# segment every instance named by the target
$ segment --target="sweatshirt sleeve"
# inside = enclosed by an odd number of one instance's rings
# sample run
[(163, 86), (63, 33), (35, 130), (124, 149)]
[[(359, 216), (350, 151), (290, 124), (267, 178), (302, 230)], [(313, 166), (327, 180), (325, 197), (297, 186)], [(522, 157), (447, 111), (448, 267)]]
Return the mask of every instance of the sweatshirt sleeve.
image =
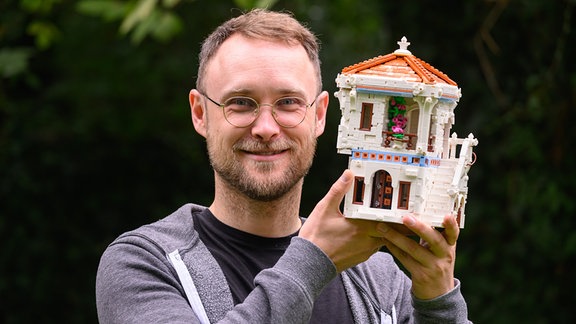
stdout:
[[(428, 300), (417, 299), (411, 292), (412, 282), (405, 272), (400, 269), (391, 255), (387, 253), (377, 253), (368, 260), (346, 271), (348, 277), (356, 280), (346, 281), (344, 285), (348, 284), (350, 301), (356, 316), (362, 322), (375, 322), (375, 316), (379, 316), (394, 323), (469, 323), (466, 303), (460, 289), (460, 282), (455, 280), (455, 288), (441, 296)], [(379, 308), (369, 307), (353, 307), (361, 304), (366, 305), (379, 305)], [(377, 314), (370, 314), (371, 310), (375, 310)]]
[(114, 242), (106, 249), (101, 258), (96, 277), (96, 303), (99, 323), (103, 324), (124, 323), (195, 323), (199, 322), (184, 296), (184, 292), (179, 282), (161, 251), (145, 240), (135, 237), (128, 237)]
[(430, 300), (422, 300), (412, 296), (413, 303), (415, 311), (414, 312), (418, 323), (471, 323), (468, 319), (467, 305), (460, 289), (460, 282), (455, 278), (455, 287), (447, 293), (443, 295)]
[[(117, 242), (109, 246), (102, 256), (96, 279), (96, 298), (99, 323), (200, 323), (187, 301), (183, 289), (174, 270), (167, 260), (163, 252), (144, 239), (134, 238), (129, 242)], [(323, 289), (337, 274), (334, 265), (322, 251), (309, 241), (295, 237), (286, 251), (274, 267), (260, 272), (255, 278), (255, 288), (242, 303), (230, 308), (221, 319), (210, 318), (211, 323), (305, 323), (310, 319), (314, 301)], [(211, 280), (206, 275), (203, 280)]]
[(314, 302), (322, 290), (337, 274), (334, 264), (320, 249), (310, 242), (298, 237), (294, 237), (290, 246), (274, 267), (260, 272), (255, 279), (256, 286), (243, 303), (236, 306), (233, 312), (228, 313), (226, 319), (231, 322), (252, 323), (308, 323), (312, 312)]

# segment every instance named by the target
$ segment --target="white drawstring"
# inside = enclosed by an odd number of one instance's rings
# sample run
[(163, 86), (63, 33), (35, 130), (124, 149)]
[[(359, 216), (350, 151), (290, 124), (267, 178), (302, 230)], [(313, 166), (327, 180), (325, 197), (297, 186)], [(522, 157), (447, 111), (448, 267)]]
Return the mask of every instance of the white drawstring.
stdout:
[(194, 312), (200, 321), (201, 324), (210, 324), (209, 320), (204, 307), (200, 298), (197, 290), (191, 277), (189, 272), (180, 255), (178, 250), (176, 250), (168, 254), (168, 258), (174, 267), (176, 271), (186, 294), (188, 300)]

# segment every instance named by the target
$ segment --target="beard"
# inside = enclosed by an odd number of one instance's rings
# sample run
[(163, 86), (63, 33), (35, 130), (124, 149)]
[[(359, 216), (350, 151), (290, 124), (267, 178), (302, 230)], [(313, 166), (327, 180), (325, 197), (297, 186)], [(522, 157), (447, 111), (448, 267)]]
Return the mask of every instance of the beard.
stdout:
[[(295, 141), (287, 139), (278, 140), (271, 143), (265, 143), (251, 139), (241, 139), (232, 146), (232, 151), (216, 147), (211, 139), (207, 141), (208, 151), (211, 165), (217, 174), (230, 186), (251, 199), (264, 202), (277, 200), (292, 190), (308, 172), (312, 164), (317, 140), (311, 135), (301, 147)], [(237, 159), (237, 152), (281, 151), (289, 149), (290, 161), (287, 169), (279, 170), (278, 161), (254, 161), (242, 162)]]

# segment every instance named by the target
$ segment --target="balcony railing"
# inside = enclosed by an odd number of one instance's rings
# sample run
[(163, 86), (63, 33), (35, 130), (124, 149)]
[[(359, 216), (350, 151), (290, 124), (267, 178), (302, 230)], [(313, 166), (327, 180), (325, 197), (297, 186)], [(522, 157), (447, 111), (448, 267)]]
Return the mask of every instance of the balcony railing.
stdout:
[[(398, 138), (393, 136), (395, 132), (387, 131), (383, 131), (383, 141), (382, 146), (388, 148), (394, 145), (401, 145), (401, 149), (411, 150), (415, 150), (415, 146), (418, 137), (417, 134), (412, 134), (406, 133), (403, 138)], [(434, 152), (434, 146), (435, 136), (431, 134), (428, 139), (427, 152)]]
[(398, 138), (393, 136), (395, 133), (391, 131), (383, 131), (383, 141), (382, 146), (387, 148), (392, 147), (395, 143), (396, 145), (401, 144), (403, 149), (412, 150), (416, 149), (414, 148), (417, 138), (417, 134), (407, 134), (409, 133), (404, 134), (403, 138)]

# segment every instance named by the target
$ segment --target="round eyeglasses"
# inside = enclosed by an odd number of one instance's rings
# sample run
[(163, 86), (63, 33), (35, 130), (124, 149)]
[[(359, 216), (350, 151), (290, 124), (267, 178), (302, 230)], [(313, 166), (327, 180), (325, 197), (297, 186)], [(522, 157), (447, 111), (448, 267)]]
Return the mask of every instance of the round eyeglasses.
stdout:
[(269, 105), (272, 109), (272, 115), (275, 121), (281, 126), (287, 128), (295, 127), (302, 123), (306, 115), (307, 109), (315, 103), (317, 96), (310, 104), (306, 104), (305, 100), (299, 97), (281, 97), (272, 104), (259, 104), (254, 98), (239, 96), (229, 98), (223, 103), (219, 103), (204, 94), (201, 94), (216, 105), (222, 108), (225, 119), (232, 125), (240, 128), (244, 128), (252, 125), (260, 114), (260, 107)]

